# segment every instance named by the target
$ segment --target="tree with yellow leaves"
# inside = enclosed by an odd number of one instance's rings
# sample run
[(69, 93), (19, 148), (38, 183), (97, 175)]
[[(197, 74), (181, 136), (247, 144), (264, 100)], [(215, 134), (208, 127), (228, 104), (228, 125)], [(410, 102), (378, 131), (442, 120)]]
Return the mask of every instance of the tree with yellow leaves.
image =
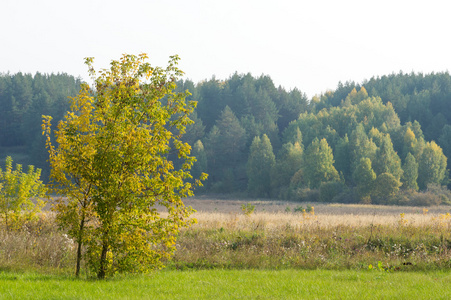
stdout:
[[(38, 198), (44, 196), (47, 190), (45, 186), (40, 179), (41, 169), (35, 169), (33, 165), (28, 166), (28, 170), (26, 173), (22, 172), (22, 165), (18, 164), (13, 169), (13, 160), (9, 155), (6, 159), (4, 171), (0, 167), (0, 214), (7, 231), (19, 228), (23, 225), (23, 222), (32, 218), (40, 211), (44, 204), (44, 202)], [(34, 202), (31, 200), (35, 198)]]
[[(175, 93), (176, 81), (184, 73), (177, 68), (178, 56), (171, 57), (166, 69), (151, 66), (146, 55), (123, 55), (119, 61), (112, 61), (110, 69), (102, 70), (96, 75), (92, 58), (85, 59), (94, 80), (94, 87), (83, 84), (78, 95), (72, 99), (71, 109), (55, 130), (56, 147), (51, 140), (51, 116), (44, 116), (43, 131), (47, 138), (46, 144), (50, 154), (51, 178), (54, 190), (67, 198), (57, 202), (55, 206), (58, 221), (78, 243), (76, 276), (79, 272), (82, 255), (82, 245), (86, 246), (87, 263), (100, 279), (118, 272), (143, 272), (163, 266), (161, 260), (170, 257), (175, 249), (175, 240), (180, 228), (190, 225), (194, 221), (188, 218), (193, 210), (184, 206), (181, 198), (193, 195), (193, 186), (187, 179), (192, 178), (189, 171), (195, 159), (190, 154), (191, 147), (180, 139), (185, 132), (185, 126), (193, 122), (188, 118), (197, 103), (184, 101), (189, 92)], [(167, 159), (169, 152), (175, 152), (182, 161), (181, 169), (175, 169), (173, 162)], [(156, 210), (156, 205), (167, 208), (167, 214), (162, 215)], [(196, 179), (194, 184), (201, 185), (201, 181)], [(207, 174), (202, 174), (200, 180), (205, 179)]]

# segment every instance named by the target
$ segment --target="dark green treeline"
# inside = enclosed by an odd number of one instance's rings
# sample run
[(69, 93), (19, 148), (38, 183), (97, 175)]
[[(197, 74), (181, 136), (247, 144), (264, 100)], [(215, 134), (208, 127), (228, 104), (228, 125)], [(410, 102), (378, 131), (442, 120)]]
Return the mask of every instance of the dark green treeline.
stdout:
[[(295, 200), (409, 204), (435, 204), (449, 201), (449, 192), (444, 186), (448, 185), (447, 156), (451, 155), (451, 77), (448, 73), (428, 74), (406, 74), (400, 73), (371, 79), (360, 84), (350, 82), (338, 85), (337, 89), (309, 99), (298, 89), (289, 91), (275, 86), (270, 77), (235, 74), (226, 80), (213, 79), (195, 84), (190, 81), (179, 82), (178, 89), (192, 92), (190, 99), (198, 102), (197, 110), (191, 116), (195, 123), (189, 126), (183, 139), (190, 144), (198, 160), (192, 168), (194, 177), (205, 171), (210, 178), (200, 192), (213, 193), (224, 193)], [(40, 116), (47, 113), (58, 120), (68, 108), (68, 96), (76, 95), (80, 82), (69, 75), (19, 75), (1, 75), (0, 80), (1, 127), (0, 138), (1, 154), (22, 155), (23, 161), (46, 169), (45, 151), (40, 133)]]
[(42, 115), (52, 115), (56, 121), (55, 124), (61, 119), (69, 108), (69, 96), (74, 96), (78, 93), (80, 86), (80, 80), (66, 74), (56, 74), (48, 75), (37, 73), (33, 76), (29, 74), (18, 73), (13, 75), (9, 74), (0, 74), (0, 156), (2, 160), (7, 156), (11, 155), (16, 163), (20, 163), (26, 165), (31, 164), (43, 170), (42, 176), (46, 182), (49, 174), (49, 169), (47, 161), (48, 156), (44, 141), (41, 132)]

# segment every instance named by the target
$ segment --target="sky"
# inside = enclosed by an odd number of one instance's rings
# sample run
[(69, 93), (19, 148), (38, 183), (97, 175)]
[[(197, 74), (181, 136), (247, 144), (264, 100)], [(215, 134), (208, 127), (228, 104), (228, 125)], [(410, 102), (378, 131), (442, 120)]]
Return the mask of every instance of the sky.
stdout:
[(165, 67), (171, 55), (178, 54), (181, 59), (179, 66), (185, 73), (185, 78), (197, 82), (213, 78), (225, 80), (236, 72), (240, 74), (251, 73), (255, 78), (263, 74), (271, 77), (275, 85), (290, 90), (297, 88), (309, 97), (335, 89), (339, 82), (353, 81), (360, 83), (373, 77), (401, 72), (416, 73), (446, 72), (451, 70), (450, 3), (446, 0), (411, 1), (397, 0), (308, 0), (287, 1), (245, 0), (135, 0), (119, 1), (79, 0), (75, 1), (53, 0), (2, 0), (0, 11), (0, 73), (66, 73), (90, 82), (83, 58), (94, 57), (96, 69), (108, 68), (111, 60), (120, 58), (123, 53), (134, 54), (147, 53), (153, 66)]

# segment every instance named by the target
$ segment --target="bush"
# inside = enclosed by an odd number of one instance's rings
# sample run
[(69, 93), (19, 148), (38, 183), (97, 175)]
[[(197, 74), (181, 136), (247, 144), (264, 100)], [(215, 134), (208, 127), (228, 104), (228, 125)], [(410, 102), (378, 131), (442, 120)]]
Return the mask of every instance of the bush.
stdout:
[(303, 202), (318, 202), (320, 198), (320, 193), (318, 189), (301, 188), (297, 188), (296, 190), (295, 188), (291, 194), (291, 200)]
[(349, 189), (351, 188), (344, 187), (343, 191), (334, 197), (330, 202), (347, 204), (352, 203), (358, 203), (360, 199), (359, 198), (354, 189)]
[(333, 182), (328, 182), (322, 183), (319, 189), (319, 198), (321, 202), (333, 202), (333, 199), (337, 196), (342, 193), (345, 187), (343, 183), (341, 182), (335, 181)]
[(424, 192), (422, 193), (417, 193), (413, 195), (413, 196), (408, 203), (408, 205), (415, 206), (430, 206), (439, 205), (441, 202), (440, 196), (434, 194), (429, 192)]
[(451, 203), (451, 191), (445, 186), (443, 186), (435, 184), (428, 184), (427, 189), (427, 193), (430, 193), (439, 197), (441, 202), (440, 204), (445, 204), (450, 205)]

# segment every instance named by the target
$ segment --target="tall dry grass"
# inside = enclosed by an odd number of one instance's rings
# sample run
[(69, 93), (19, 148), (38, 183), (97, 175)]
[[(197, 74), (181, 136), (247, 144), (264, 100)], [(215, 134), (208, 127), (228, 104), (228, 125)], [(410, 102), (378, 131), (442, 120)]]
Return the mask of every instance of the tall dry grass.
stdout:
[(49, 270), (53, 272), (67, 272), (72, 270), (75, 260), (75, 243), (65, 233), (59, 230), (56, 226), (54, 215), (50, 211), (37, 216), (37, 218), (24, 224), (20, 229), (9, 231), (3, 226), (0, 230), (0, 269), (20, 271), (25, 270), (45, 271)]
[(425, 211), (420, 214), (416, 213), (393, 215), (340, 215), (305, 213), (271, 213), (261, 212), (247, 216), (237, 213), (195, 213), (198, 223), (180, 234), (178, 241), (178, 250), (172, 262), (172, 266), (178, 268), (331, 268), (365, 268), (380, 261), (398, 268), (412, 268), (421, 269), (442, 268), (451, 266), (451, 214), (431, 214)]
[[(278, 206), (266, 203), (256, 204), (256, 212), (246, 216), (238, 206), (242, 201), (233, 204), (227, 212), (218, 212), (210, 208), (196, 213), (192, 216), (197, 219), (198, 223), (180, 232), (177, 241), (177, 250), (172, 260), (167, 262), (170, 268), (323, 268), (333, 269), (354, 268), (367, 268), (369, 264), (376, 265), (379, 260), (384, 264), (403, 269), (436, 269), (451, 267), (451, 218), (448, 207), (429, 208), (429, 211), (417, 208), (395, 207), (315, 205), (312, 213), (293, 212), (297, 205), (293, 203), (289, 213), (282, 212), (286, 205)], [(31, 270), (72, 273), (75, 265), (75, 243), (63, 232), (57, 229), (53, 213), (48, 212), (40, 214), (38, 219), (29, 222), (16, 231), (8, 231), (0, 226), (0, 269)], [(217, 207), (220, 203), (215, 202), (212, 207)]]

